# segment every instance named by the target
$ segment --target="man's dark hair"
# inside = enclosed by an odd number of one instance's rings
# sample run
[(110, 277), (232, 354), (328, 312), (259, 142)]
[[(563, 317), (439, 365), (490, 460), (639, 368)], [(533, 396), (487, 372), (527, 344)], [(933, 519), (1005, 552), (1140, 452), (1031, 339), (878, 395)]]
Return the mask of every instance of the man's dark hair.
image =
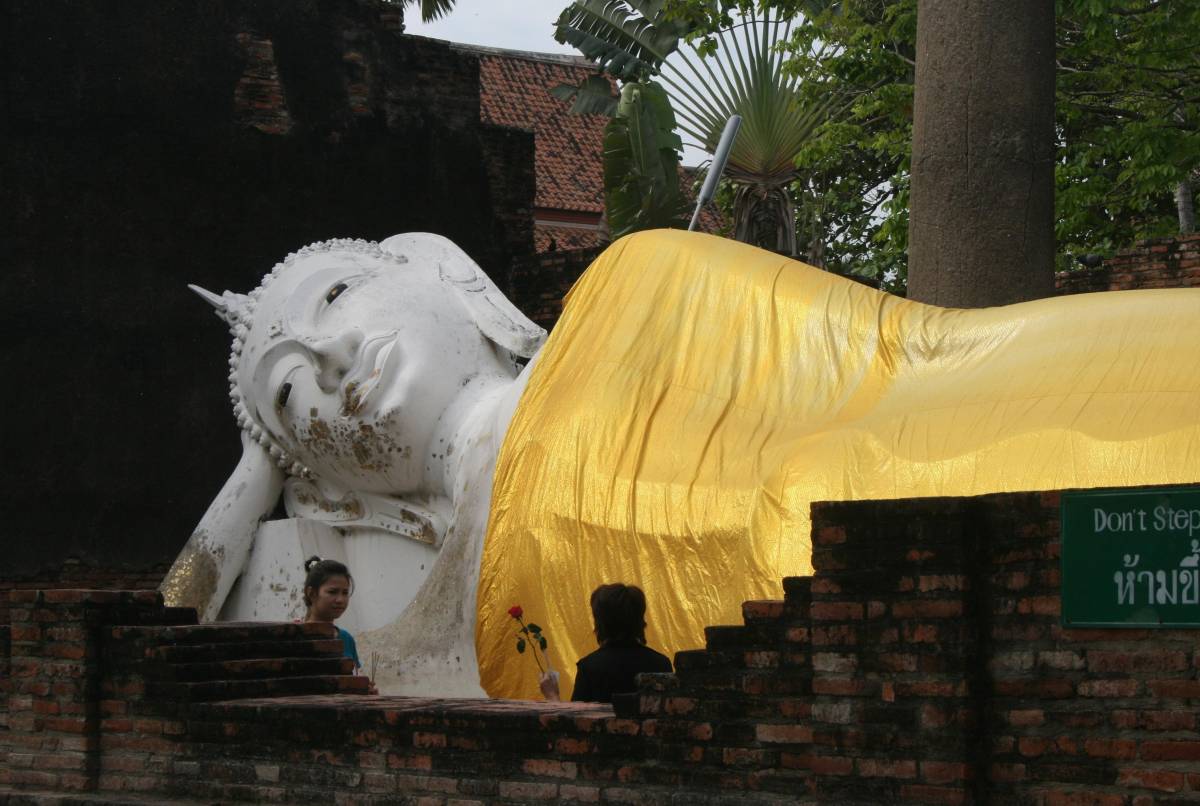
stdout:
[(591, 595), (590, 603), (598, 642), (603, 645), (609, 642), (633, 642), (645, 644), (645, 620), (646, 600), (643, 591), (638, 587), (621, 583), (613, 583), (599, 586)]

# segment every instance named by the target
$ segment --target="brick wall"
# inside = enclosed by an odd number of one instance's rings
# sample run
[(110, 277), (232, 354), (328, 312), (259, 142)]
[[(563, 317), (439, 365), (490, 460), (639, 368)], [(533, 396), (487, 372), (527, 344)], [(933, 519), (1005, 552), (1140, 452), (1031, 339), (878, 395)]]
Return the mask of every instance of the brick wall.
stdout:
[(169, 567), (168, 563), (148, 564), (144, 567), (126, 568), (114, 565), (100, 565), (75, 558), (68, 558), (59, 565), (42, 568), (30, 573), (11, 578), (0, 578), (0, 627), (9, 623), (9, 596), (11, 591), (22, 590), (63, 589), (67, 588), (101, 590), (137, 590), (156, 589)]
[[(314, 675), (325, 636), (275, 633), (296, 626), (113, 627), (114, 620), (180, 620), (153, 608), (154, 594), (20, 593), (14, 605), (9, 730), (0, 734), (0, 792), (83, 786), (114, 794), (252, 801), (368, 803), (382, 802), (511, 804), (543, 801), (688, 804), (747, 803), (1011, 803), (1134, 806), (1200, 803), (1200, 644), (1195, 631), (1064, 629), (1059, 618), (1059, 494), (1032, 494), (814, 505), (814, 576), (784, 580), (782, 600), (745, 603), (741, 625), (709, 627), (704, 648), (676, 655), (676, 674), (643, 676), (639, 692), (619, 697), (614, 706), (358, 696), (362, 685), (332, 669)], [(90, 630), (82, 651), (76, 646), (81, 625)]]
[(1068, 272), (1061, 272), (1056, 275), (1056, 285), (1060, 294), (1148, 288), (1200, 287), (1200, 234), (1142, 241), (1133, 247), (1121, 251), (1097, 268)]
[(562, 311), (562, 300), (574, 283), (605, 247), (595, 247), (586, 249), (554, 251), (546, 252), (516, 260), (511, 264), (507, 292), (514, 304), (536, 323), (547, 329), (552, 328)]

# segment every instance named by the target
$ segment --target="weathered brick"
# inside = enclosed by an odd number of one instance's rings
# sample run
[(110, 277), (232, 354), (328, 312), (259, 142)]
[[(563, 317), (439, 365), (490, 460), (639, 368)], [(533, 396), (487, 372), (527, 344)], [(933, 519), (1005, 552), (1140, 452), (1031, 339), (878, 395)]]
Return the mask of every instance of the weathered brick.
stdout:
[(585, 786), (562, 784), (559, 788), (559, 799), (565, 802), (596, 803), (600, 802), (600, 788), (593, 786)]
[(1150, 673), (1176, 672), (1186, 670), (1190, 664), (1186, 653), (1178, 651), (1135, 652), (1103, 650), (1090, 650), (1086, 652), (1087, 667), (1090, 672)]
[(812, 656), (812, 666), (815, 671), (831, 673), (849, 673), (855, 671), (858, 665), (858, 657), (852, 654), (821, 652), (815, 652)]
[(1029, 614), (1058, 617), (1061, 613), (1061, 600), (1059, 596), (1033, 596), (1020, 598), (1017, 603), (1017, 612), (1023, 614)]
[(1124, 760), (1136, 758), (1138, 746), (1135, 741), (1123, 739), (1103, 739), (1096, 738), (1084, 740), (1084, 747), (1085, 753), (1090, 756), (1100, 758), (1120, 759)]
[(1184, 773), (1179, 771), (1136, 767), (1123, 767), (1119, 769), (1117, 786), (1146, 788), (1166, 792), (1178, 792), (1184, 788), (1186, 780)]
[(1009, 724), (1016, 726), (1035, 726), (1044, 724), (1045, 720), (1045, 713), (1043, 709), (1019, 709), (1006, 712), (1006, 718)]
[(965, 780), (971, 777), (971, 769), (966, 763), (928, 760), (919, 762), (920, 779), (931, 784), (946, 784)]
[(993, 763), (990, 768), (989, 775), (990, 780), (994, 782), (1016, 782), (1025, 780), (1027, 773), (1025, 764), (1005, 763)]
[(1175, 679), (1177, 680), (1153, 680), (1146, 682), (1150, 692), (1155, 698), (1164, 699), (1200, 699), (1200, 680), (1191, 679), (1187, 680)]
[(577, 764), (573, 762), (565, 762), (549, 759), (527, 759), (522, 762), (522, 771), (529, 775), (568, 779), (575, 779), (578, 774)]
[(1035, 757), (1040, 756), (1053, 746), (1053, 741), (1050, 737), (1036, 736), (1022, 736), (1017, 738), (1017, 750), (1022, 756), (1029, 757)]
[(1138, 680), (1124, 679), (1104, 679), (1100, 680), (1084, 680), (1079, 685), (1079, 695), (1085, 697), (1112, 698), (1127, 698), (1135, 696), (1141, 692), (1141, 684)]
[(413, 746), (419, 748), (444, 748), (447, 744), (447, 736), (443, 733), (433, 733), (416, 731), (413, 735)]
[(554, 752), (566, 755), (580, 755), (589, 753), (592, 748), (591, 742), (586, 739), (581, 739), (565, 737), (556, 740), (554, 746)]
[(1086, 662), (1083, 655), (1077, 652), (1061, 650), (1037, 652), (1037, 665), (1058, 670), (1079, 670), (1085, 668)]
[(803, 725), (792, 725), (760, 724), (756, 727), (756, 740), (765, 743), (786, 743), (790, 744), (807, 743), (812, 742), (813, 732), (811, 727)]
[(1197, 715), (1195, 711), (1180, 710), (1176, 711), (1162, 711), (1153, 710), (1140, 712), (1137, 724), (1148, 730), (1165, 731), (1192, 731), (1196, 729), (1197, 721)]
[(1067, 790), (1047, 790), (1044, 794), (1041, 802), (1046, 806), (1125, 806), (1124, 796), (1116, 794), (1089, 792), (1079, 792)]
[(897, 618), (952, 618), (961, 616), (963, 611), (963, 605), (961, 600), (953, 599), (934, 599), (930, 600), (916, 600), (895, 602), (891, 605), (892, 615)]
[(955, 575), (923, 575), (918, 578), (918, 589), (922, 592), (947, 591), (965, 591), (971, 587), (967, 577), (960, 574)]
[(508, 798), (520, 801), (532, 802), (537, 801), (550, 801), (557, 798), (559, 790), (558, 784), (547, 783), (499, 781), (499, 793), (502, 798)]
[(814, 530), (813, 539), (814, 544), (822, 546), (844, 544), (847, 539), (847, 535), (845, 527), (841, 526), (824, 526)]
[(913, 801), (923, 804), (944, 804), (948, 806), (955, 806), (968, 803), (968, 794), (963, 788), (925, 785), (927, 784), (905, 784), (900, 787), (900, 800), (905, 801)]
[(854, 772), (854, 760), (848, 757), (840, 756), (808, 755), (797, 755), (785, 754), (788, 766), (800, 769), (806, 769), (821, 775), (848, 776)]
[(1142, 743), (1140, 750), (1140, 756), (1143, 760), (1152, 761), (1200, 761), (1200, 741), (1161, 741), (1147, 740)]
[(863, 607), (861, 603), (855, 602), (813, 602), (810, 609), (810, 615), (813, 620), (830, 621), (863, 620)]
[(416, 755), (401, 755), (394, 753), (388, 753), (387, 758), (388, 767), (392, 769), (407, 769), (428, 770), (432, 770), (432, 756), (420, 754)]
[(864, 777), (879, 777), (907, 779), (917, 778), (917, 761), (904, 759), (898, 760), (889, 760), (864, 758), (856, 760), (855, 767), (857, 774)]

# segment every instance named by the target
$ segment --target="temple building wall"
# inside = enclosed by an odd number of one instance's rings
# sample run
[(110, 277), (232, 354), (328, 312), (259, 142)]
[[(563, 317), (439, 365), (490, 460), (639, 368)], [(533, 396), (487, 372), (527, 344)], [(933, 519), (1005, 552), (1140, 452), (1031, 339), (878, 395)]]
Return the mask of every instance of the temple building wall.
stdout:
[(708, 628), (705, 648), (675, 655), (676, 674), (642, 676), (640, 690), (608, 706), (489, 700), (435, 700), (358, 696), (363, 684), (329, 658), (332, 631), (326, 625), (188, 626), (189, 613), (162, 609), (152, 592), (27, 591), (13, 595), (10, 660), (0, 654), (0, 705), (0, 803), (49, 803), (64, 793), (253, 802), (495, 804), (543, 802), (660, 804), (889, 803), (1187, 804), (1200, 802), (1200, 649), (1194, 629), (1068, 629), (1061, 624), (1060, 493), (1046, 492), (919, 500), (818, 504), (813, 509), (815, 574), (781, 581), (781, 599), (745, 603), (743, 624)]

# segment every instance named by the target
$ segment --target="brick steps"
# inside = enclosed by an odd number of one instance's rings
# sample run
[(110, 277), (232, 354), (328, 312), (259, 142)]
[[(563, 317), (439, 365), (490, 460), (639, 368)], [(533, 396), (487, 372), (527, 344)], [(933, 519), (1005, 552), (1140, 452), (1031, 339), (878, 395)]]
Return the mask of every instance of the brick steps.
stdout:
[(231, 642), (182, 645), (151, 646), (147, 648), (146, 659), (175, 663), (194, 663), (228, 661), (249, 658), (267, 659), (272, 658), (306, 658), (339, 655), (343, 650), (340, 638), (325, 639)]
[[(812, 590), (812, 578), (791, 577), (783, 580), (784, 596), (783, 600), (752, 600), (742, 603), (743, 624), (705, 627), (706, 648), (677, 652), (674, 658), (675, 675), (641, 675), (638, 694), (616, 697), (614, 710), (619, 717), (643, 718), (661, 715), (684, 716), (689, 720), (731, 722), (793, 720), (799, 715), (798, 699), (814, 695), (812, 661), (814, 649), (810, 642)], [(805, 771), (797, 771), (798, 780), (809, 774)], [(780, 786), (796, 785), (794, 781)]]
[(143, 687), (148, 698), (162, 702), (189, 702), (316, 695), (367, 693), (370, 681), (354, 674), (353, 662), (344, 656), (344, 648), (333, 625), (316, 623), (238, 623), (114, 626), (108, 630), (104, 653), (119, 671), (113, 678), (118, 687)]
[(207, 682), (215, 680), (240, 680), (353, 674), (355, 668), (351, 659), (341, 656), (341, 649), (339, 645), (336, 656), (247, 658), (209, 662), (195, 662), (164, 664), (159, 679), (165, 682)]
[(179, 645), (229, 643), (243, 643), (259, 641), (276, 641), (331, 638), (336, 637), (336, 628), (329, 624), (315, 623), (263, 623), (230, 622), (226, 623), (198, 624), (178, 626), (118, 626), (112, 628), (111, 637), (118, 640), (128, 641), (145, 640), (159, 645), (170, 644)]
[(201, 682), (156, 682), (147, 684), (147, 696), (158, 698), (192, 702), (299, 696), (303, 695), (366, 694), (370, 685), (367, 677), (348, 674), (319, 675), (230, 680), (224, 679)]

